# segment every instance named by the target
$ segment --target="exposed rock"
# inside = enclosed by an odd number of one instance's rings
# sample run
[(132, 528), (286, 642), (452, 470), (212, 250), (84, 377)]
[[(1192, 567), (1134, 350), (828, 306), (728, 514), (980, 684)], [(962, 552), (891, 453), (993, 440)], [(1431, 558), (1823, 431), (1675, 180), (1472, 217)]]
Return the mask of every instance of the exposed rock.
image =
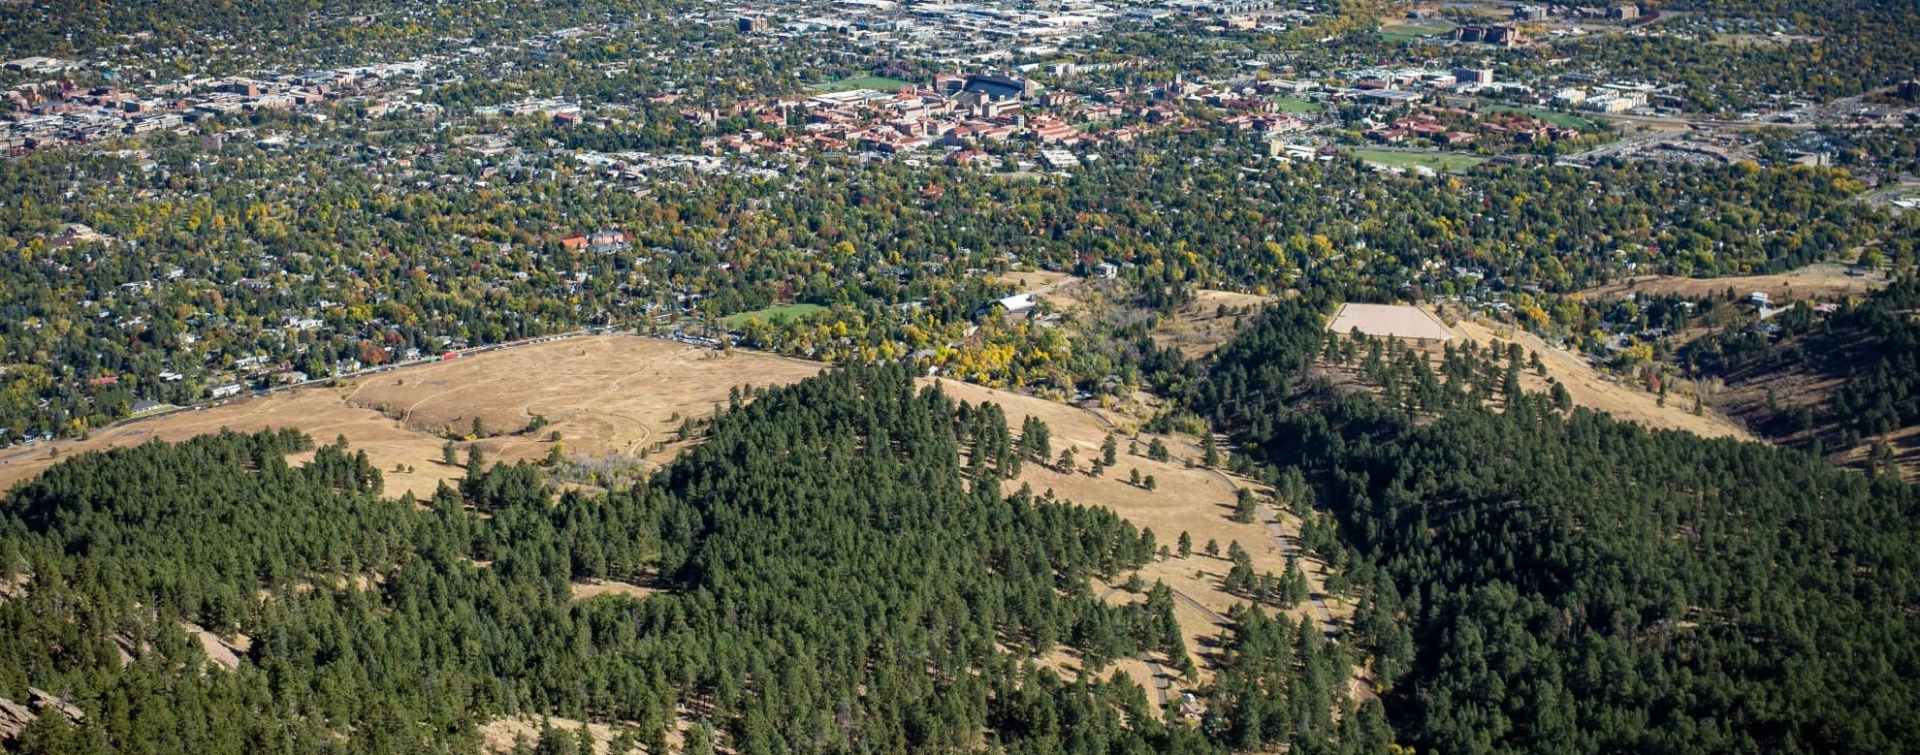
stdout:
[(85, 713), (64, 697), (58, 696), (36, 687), (28, 687), (30, 698), (33, 708), (42, 713), (52, 710), (61, 714), (71, 721), (78, 723), (85, 719)]
[(17, 738), (25, 728), (37, 720), (37, 716), (26, 707), (5, 698), (0, 698), (0, 742)]

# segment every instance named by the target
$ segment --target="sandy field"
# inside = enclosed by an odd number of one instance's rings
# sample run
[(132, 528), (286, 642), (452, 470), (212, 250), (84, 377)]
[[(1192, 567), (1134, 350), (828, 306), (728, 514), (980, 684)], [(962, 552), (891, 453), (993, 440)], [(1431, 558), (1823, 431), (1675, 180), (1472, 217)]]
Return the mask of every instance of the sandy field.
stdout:
[[(568, 455), (639, 454), (674, 432), (677, 413), (708, 415), (715, 403), (726, 403), (730, 386), (788, 384), (820, 372), (820, 364), (749, 352), (723, 353), (658, 339), (613, 335), (568, 339), (407, 368), (353, 380), (333, 388), (316, 387), (116, 425), (93, 433), (88, 439), (41, 444), (0, 454), (0, 489), (9, 488), (73, 453), (136, 445), (156, 439), (173, 442), (226, 428), (246, 432), (282, 427), (297, 427), (323, 444), (343, 436), (383, 471), (388, 495), (430, 496), (440, 482), (458, 480), (463, 467), (441, 464), (442, 433), (451, 427), (464, 437), (477, 415), (490, 433), (518, 433), (537, 412), (550, 422), (537, 433), (505, 434), (457, 444), (461, 464), (468, 445), (478, 445), (493, 461), (538, 460), (548, 455), (548, 433), (559, 432)], [(290, 458), (300, 464), (311, 454)]]
[(1678, 295), (1696, 297), (1723, 295), (1730, 287), (1741, 299), (1756, 291), (1767, 292), (1775, 303), (1796, 300), (1841, 300), (1867, 296), (1889, 284), (1882, 275), (1848, 276), (1844, 265), (1826, 263), (1811, 265), (1783, 274), (1698, 279), (1663, 276), (1640, 276), (1620, 282), (1588, 289), (1574, 294), (1575, 299), (1605, 299), (1625, 297), (1637, 292), (1653, 295)]
[(1329, 322), (1327, 330), (1345, 336), (1356, 330), (1370, 336), (1444, 341), (1454, 337), (1452, 331), (1431, 314), (1415, 306), (1349, 303), (1342, 305)]

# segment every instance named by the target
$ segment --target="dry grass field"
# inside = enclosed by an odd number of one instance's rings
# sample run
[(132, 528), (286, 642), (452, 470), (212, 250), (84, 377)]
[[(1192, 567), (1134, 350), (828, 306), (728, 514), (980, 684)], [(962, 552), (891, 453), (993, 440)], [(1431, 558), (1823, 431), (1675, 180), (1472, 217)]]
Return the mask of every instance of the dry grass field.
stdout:
[(1327, 325), (1327, 330), (1344, 336), (1356, 331), (1370, 336), (1416, 340), (1445, 341), (1451, 338), (1452, 334), (1448, 327), (1427, 311), (1413, 305), (1389, 305), (1358, 303), (1348, 303), (1340, 306)]
[(1846, 265), (1822, 263), (1779, 274), (1700, 279), (1665, 276), (1642, 276), (1577, 292), (1576, 298), (1592, 300), (1619, 298), (1638, 293), (1700, 297), (1722, 295), (1731, 288), (1739, 298), (1759, 290), (1765, 292), (1776, 302), (1803, 300), (1842, 300), (1867, 296), (1889, 284), (1885, 276), (1877, 275), (1848, 276)]
[(587, 581), (578, 581), (571, 583), (570, 588), (573, 600), (586, 600), (606, 595), (621, 595), (638, 599), (643, 599), (655, 593), (656, 589), (621, 581), (596, 579)]
[(574, 338), (403, 369), (357, 379), (332, 388), (311, 388), (118, 425), (93, 433), (88, 439), (37, 445), (0, 454), (0, 488), (9, 488), (73, 453), (136, 445), (153, 440), (177, 441), (227, 428), (240, 432), (294, 426), (324, 444), (342, 435), (384, 472), (388, 495), (429, 496), (442, 480), (458, 480), (463, 468), (440, 463), (444, 431), (468, 432), (476, 415), (490, 432), (516, 433), (526, 427), (536, 413), (546, 417), (550, 424), (537, 433), (499, 435), (473, 441), (494, 461), (537, 460), (549, 453), (548, 433), (559, 432), (568, 455), (639, 454), (677, 428), (676, 415), (704, 416), (727, 399), (730, 386), (788, 384), (820, 372), (820, 364), (749, 352), (722, 353), (669, 341), (618, 335)]
[[(536, 459), (547, 454), (549, 433), (559, 432), (568, 454), (594, 457), (611, 455), (642, 456), (655, 444), (668, 440), (682, 417), (710, 415), (715, 404), (725, 404), (732, 386), (789, 384), (821, 372), (821, 364), (751, 352), (724, 353), (668, 341), (630, 336), (606, 336), (572, 339), (436, 364), (429, 368), (392, 373), (362, 380), (346, 396), (346, 403), (396, 416), (408, 429), (436, 435), (467, 435), (477, 417), (490, 436), (475, 442), (493, 459)], [(548, 421), (538, 432), (523, 432), (538, 414)]]
[[(467, 434), (477, 416), (491, 437), (457, 443), (482, 447), (490, 459), (505, 461), (541, 459), (551, 448), (548, 433), (559, 432), (569, 456), (640, 455), (670, 436), (683, 416), (703, 416), (727, 400), (730, 386), (788, 384), (820, 372), (820, 364), (749, 352), (722, 353), (665, 341), (628, 336), (600, 336), (564, 340), (383, 373), (325, 388), (313, 388), (123, 424), (94, 433), (88, 440), (59, 442), (57, 457), (44, 445), (0, 456), (0, 486), (10, 487), (71, 454), (160, 440), (176, 441), (225, 428), (241, 431), (294, 426), (324, 443), (342, 435), (386, 473), (388, 494), (430, 495), (440, 482), (457, 480), (463, 469), (439, 462), (446, 434)], [(1202, 456), (1192, 438), (1159, 435), (1171, 452), (1171, 461), (1157, 462), (1143, 456), (1153, 436), (1135, 433), (1136, 419), (1126, 411), (1095, 411), (949, 380), (927, 379), (958, 400), (1000, 403), (1016, 428), (1030, 414), (1051, 426), (1054, 449), (1076, 448), (1079, 469), (1067, 473), (1030, 463), (1009, 490), (1023, 484), (1081, 504), (1107, 506), (1172, 548), (1183, 530), (1194, 542), (1194, 554), (1151, 563), (1139, 571), (1144, 581), (1164, 581), (1176, 591), (1176, 611), (1203, 682), (1210, 678), (1226, 611), (1242, 600), (1218, 589), (1230, 566), (1223, 553), (1236, 541), (1250, 554), (1256, 571), (1282, 574), (1298, 523), (1268, 508), (1260, 521), (1242, 524), (1228, 519), (1237, 489), (1251, 485), (1214, 470), (1186, 466)], [(1114, 664), (1147, 688), (1152, 701), (1176, 696), (1188, 685), (1169, 677), (1157, 659), (1135, 658)], [(1329, 626), (1350, 616), (1351, 606), (1329, 598), (1297, 607), (1294, 613)], [(495, 720), (487, 729), (490, 746), (510, 747), (514, 735), (538, 731), (534, 719)], [(576, 599), (612, 594), (646, 597), (651, 589), (617, 581), (575, 584)], [(1099, 479), (1086, 473), (1110, 430), (1119, 432), (1120, 460)], [(1322, 590), (1324, 566), (1308, 558), (1302, 561), (1316, 594)], [(1127, 481), (1132, 468), (1155, 478), (1157, 489), (1150, 492)], [(1066, 673), (1078, 672), (1074, 658), (1041, 659)], [(538, 432), (522, 432), (537, 414), (548, 421)], [(1108, 587), (1109, 600), (1132, 600), (1138, 596)], [(1203, 555), (1208, 541), (1217, 542), (1222, 558)], [(591, 730), (604, 746), (604, 727)]]
[[(1602, 374), (1580, 356), (1552, 346), (1536, 336), (1521, 329), (1462, 319), (1452, 326), (1456, 336), (1483, 344), (1496, 340), (1508, 343), (1517, 342), (1524, 348), (1539, 353), (1549, 376), (1566, 386), (1574, 404), (1605, 412), (1616, 418), (1637, 423), (1650, 428), (1683, 430), (1705, 437), (1730, 437), (1742, 440), (1757, 440), (1744, 427), (1710, 410), (1698, 415), (1692, 414), (1692, 401), (1677, 392), (1671, 392), (1665, 406), (1660, 406), (1658, 395)], [(1547, 391), (1548, 383), (1530, 371), (1522, 371), (1522, 386), (1529, 391)]]
[[(394, 495), (410, 489), (418, 496), (430, 495), (440, 480), (458, 478), (461, 469), (438, 464), (441, 440), (412, 430), (376, 412), (347, 405), (339, 389), (313, 388), (261, 398), (235, 401), (201, 410), (182, 412), (119, 425), (94, 432), (86, 440), (68, 440), (0, 453), (0, 488), (9, 488), (31, 477), (65, 457), (81, 452), (133, 446), (155, 440), (176, 442), (228, 428), (241, 433), (281, 427), (296, 427), (312, 435), (321, 444), (344, 434), (355, 449), (365, 450), (385, 475), (387, 491)], [(396, 465), (409, 465), (415, 472), (393, 472)], [(296, 456), (289, 461), (297, 464), (311, 457), (311, 453)]]
[(1242, 316), (1231, 314), (1224, 317), (1219, 316), (1222, 306), (1236, 311), (1254, 309), (1272, 300), (1272, 297), (1224, 291), (1202, 289), (1195, 292), (1194, 300), (1178, 309), (1172, 317), (1163, 319), (1152, 336), (1157, 344), (1174, 347), (1188, 358), (1198, 358), (1211, 353), (1231, 339), (1245, 322), (1250, 322), (1253, 315)]
[[(586, 723), (574, 719), (554, 717), (540, 717), (529, 715), (494, 719), (479, 727), (483, 751), (490, 753), (507, 753), (513, 751), (518, 742), (524, 741), (530, 746), (537, 744), (544, 723), (554, 729), (577, 733), (584, 729), (590, 740), (593, 753), (597, 755), (625, 755), (610, 752), (612, 741), (617, 734), (614, 727), (603, 723)], [(684, 731), (680, 730), (684, 723), (668, 731), (666, 738), (670, 748), (677, 752), (684, 742)], [(633, 753), (644, 752), (634, 748)]]
[[(950, 380), (927, 379), (951, 397), (973, 403), (991, 402), (1000, 405), (1016, 430), (1028, 416), (1037, 416), (1049, 426), (1054, 454), (1067, 447), (1076, 449), (1077, 471), (1062, 472), (1029, 462), (1017, 479), (1006, 482), (1009, 492), (1026, 483), (1037, 495), (1050, 491), (1057, 497), (1078, 503), (1108, 507), (1136, 526), (1154, 531), (1156, 539), (1172, 548), (1184, 530), (1193, 540), (1193, 555), (1148, 563), (1138, 573), (1147, 584), (1163, 580), (1176, 594), (1176, 615), (1184, 630), (1188, 651), (1199, 665), (1202, 685), (1211, 678), (1218, 638), (1225, 626), (1224, 616), (1234, 604), (1246, 601), (1219, 589), (1231, 565), (1224, 555), (1234, 541), (1248, 552), (1256, 572), (1284, 573), (1289, 540), (1297, 538), (1299, 522), (1282, 514), (1275, 526), (1262, 521), (1238, 523), (1230, 519), (1237, 489), (1253, 484), (1197, 465), (1203, 454), (1196, 441), (1183, 437), (1132, 433), (1131, 423), (1095, 411)], [(1351, 617), (1352, 605), (1324, 596), (1321, 604), (1307, 603), (1293, 609), (1295, 619), (1313, 616), (1324, 628)], [(1086, 474), (1109, 431), (1119, 430), (1118, 462), (1097, 479)], [(1160, 684), (1170, 685), (1170, 696), (1188, 688), (1184, 680), (1144, 677), (1136, 673), (1147, 665), (1122, 666), (1150, 691)], [(1313, 558), (1300, 561), (1315, 594), (1324, 593), (1325, 566)], [(1143, 456), (1150, 441), (1157, 436), (1170, 448), (1170, 461), (1158, 462)], [(1151, 491), (1129, 484), (1129, 470), (1155, 477), (1158, 489)], [(1049, 665), (1064, 672), (1078, 669), (1069, 655), (1049, 659)], [(1138, 597), (1121, 591), (1109, 591), (1108, 600), (1132, 600)], [(1203, 555), (1207, 542), (1217, 542), (1221, 557)], [(1128, 439), (1137, 440), (1139, 454), (1128, 454)], [(1272, 520), (1275, 513), (1269, 506), (1259, 519)]]

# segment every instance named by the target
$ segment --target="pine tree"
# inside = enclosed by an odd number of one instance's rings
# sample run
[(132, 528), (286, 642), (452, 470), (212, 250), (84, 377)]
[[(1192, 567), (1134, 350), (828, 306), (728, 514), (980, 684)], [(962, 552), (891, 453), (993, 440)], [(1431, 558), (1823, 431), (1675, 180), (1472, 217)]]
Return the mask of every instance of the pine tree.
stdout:
[(1237, 491), (1234, 512), (1231, 519), (1238, 523), (1250, 523), (1255, 520), (1257, 512), (1258, 502), (1252, 491), (1242, 488)]

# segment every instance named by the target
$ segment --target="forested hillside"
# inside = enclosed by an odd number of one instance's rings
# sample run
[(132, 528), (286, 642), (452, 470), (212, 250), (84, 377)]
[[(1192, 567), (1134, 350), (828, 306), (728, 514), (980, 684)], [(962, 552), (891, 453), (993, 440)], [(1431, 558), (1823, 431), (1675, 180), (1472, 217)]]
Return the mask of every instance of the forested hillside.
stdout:
[(1410, 390), (1433, 382), (1424, 365), (1373, 364), (1398, 400), (1335, 393), (1303, 371), (1316, 351), (1337, 352), (1308, 304), (1280, 304), (1222, 355), (1189, 399), (1195, 409), (1236, 430), (1249, 453), (1284, 477), (1301, 472), (1340, 527), (1364, 593), (1354, 637), (1372, 653), (1396, 734), (1402, 743), (1437, 752), (1868, 752), (1900, 750), (1920, 727), (1916, 606), (1920, 606), (1920, 497), (1900, 482), (1836, 469), (1806, 453), (1644, 429), (1580, 409), (1568, 415), (1548, 397), (1501, 391), (1503, 411), (1490, 410), (1485, 369), (1454, 392)]
[[(297, 433), (227, 434), (76, 457), (10, 494), (0, 515), (0, 695), (36, 716), (7, 746), (22, 752), (475, 752), (477, 725), (505, 715), (549, 715), (614, 724), (618, 751), (852, 752), (1226, 752), (1286, 745), (1299, 752), (1383, 752), (1394, 742), (1431, 752), (1859, 752), (1898, 750), (1919, 724), (1914, 606), (1920, 605), (1920, 497), (1901, 482), (1838, 470), (1800, 452), (1646, 430), (1519, 390), (1520, 349), (1450, 348), (1435, 365), (1398, 344), (1325, 335), (1319, 306), (1299, 300), (1274, 305), (1210, 364), (1181, 372), (1170, 385), (1188, 409), (1235, 433), (1241, 469), (1262, 474), (1305, 521), (1302, 543), (1361, 598), (1351, 629), (1333, 644), (1308, 623), (1239, 608), (1214, 651), (1221, 654), (1196, 721), (1153, 709), (1132, 679), (1063, 681), (1026, 660), (1067, 644), (1086, 660), (1185, 654), (1165, 587), (1145, 588), (1146, 600), (1111, 606), (1089, 592), (1090, 576), (1112, 580), (1153, 558), (1162, 545), (1105, 509), (999, 490), (1029, 452), (998, 410), (915, 389), (907, 367), (857, 367), (746, 396), (698, 431), (706, 440), (640, 486), (599, 496), (551, 491), (537, 468), (470, 461), (466, 481), (425, 501), (382, 499), (381, 472), (343, 443), (324, 446), (300, 469), (284, 461), (313, 443)], [(1332, 682), (1362, 653), (1380, 700), (1355, 704)], [(652, 596), (576, 599), (573, 583), (597, 578), (646, 584)], [(239, 652), (228, 671), (207, 654), (214, 634)], [(1368, 384), (1330, 387), (1330, 365)], [(548, 733), (544, 751), (572, 745)]]
[[(474, 752), (474, 725), (504, 714), (554, 715), (616, 724), (615, 749), (660, 753), (683, 729), (688, 752), (723, 746), (742, 753), (951, 751), (986, 747), (1013, 752), (1219, 752), (1229, 744), (1290, 741), (1376, 752), (1388, 739), (1378, 706), (1335, 722), (1335, 684), (1347, 662), (1309, 626), (1249, 614), (1223, 651), (1231, 701), (1197, 727), (1164, 724), (1130, 680), (1064, 682), (1023, 660), (1069, 642), (1086, 658), (1185, 653), (1163, 586), (1133, 605), (1107, 605), (1089, 593), (1089, 576), (1112, 578), (1154, 556), (1156, 541), (1106, 510), (1000, 491), (1002, 477), (1022, 462), (1001, 412), (915, 390), (907, 368), (855, 368), (753, 396), (706, 427), (706, 441), (641, 486), (600, 497), (552, 493), (535, 467), (469, 464), (467, 481), (426, 501), (381, 499), (381, 473), (344, 445), (325, 445), (306, 467), (289, 468), (286, 455), (312, 446), (298, 433), (225, 434), (75, 457), (10, 494), (0, 512), (0, 699), (37, 704), (37, 719), (7, 745), (22, 752)], [(574, 600), (570, 582), (592, 577), (644, 582), (659, 590), (650, 597)], [(211, 664), (190, 632), (204, 628), (242, 649), (230, 672)]]
[[(1720, 332), (1691, 343), (1682, 356), (1706, 373), (1721, 378), (1737, 392), (1731, 408), (1749, 417), (1752, 424), (1772, 438), (1806, 447), (1842, 452), (1867, 443), (1867, 465), (1878, 468), (1897, 460), (1911, 465), (1911, 449), (1901, 449), (1884, 439), (1890, 434), (1902, 434), (1920, 422), (1920, 330), (1912, 317), (1920, 302), (1920, 283), (1910, 278), (1894, 281), (1888, 288), (1823, 318), (1803, 306), (1750, 326)], [(1830, 391), (1813, 388), (1821, 384), (1832, 385)]]

